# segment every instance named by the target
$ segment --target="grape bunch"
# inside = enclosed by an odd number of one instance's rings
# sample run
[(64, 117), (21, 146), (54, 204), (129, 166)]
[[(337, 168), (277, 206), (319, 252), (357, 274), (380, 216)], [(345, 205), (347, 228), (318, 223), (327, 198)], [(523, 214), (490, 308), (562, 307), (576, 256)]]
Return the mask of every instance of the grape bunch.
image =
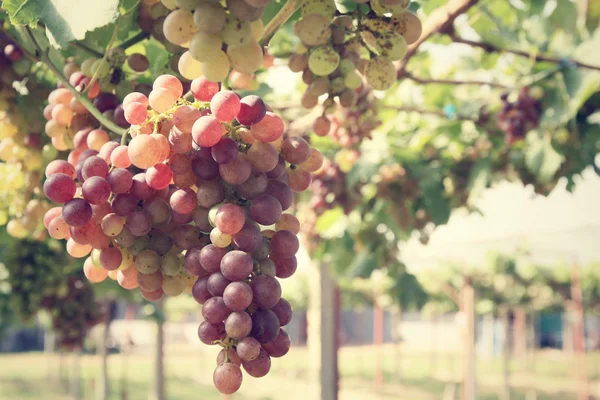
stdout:
[(504, 132), (505, 136), (506, 142), (510, 144), (522, 140), (529, 131), (538, 127), (541, 118), (542, 106), (537, 96), (533, 96), (529, 87), (524, 87), (519, 90), (517, 98), (514, 102), (509, 101), (509, 93), (504, 93), (501, 95), (502, 109), (497, 115), (496, 121), (498, 128)]
[(252, 75), (264, 65), (272, 65), (272, 57), (264, 55), (263, 49), (259, 42), (262, 36), (264, 28), (261, 18), (265, 7), (271, 0), (228, 0), (223, 3), (213, 1), (191, 0), (162, 0), (162, 3), (153, 4), (150, 9), (151, 17), (159, 17), (154, 21), (153, 30), (162, 26), (162, 36), (173, 45), (180, 47), (184, 50), (178, 59), (178, 70), (183, 78), (192, 79), (202, 76), (214, 82), (225, 81), (232, 69), (236, 72), (230, 77), (236, 81), (236, 87), (251, 89), (254, 84)]
[(376, 90), (385, 90), (390, 88), (396, 80), (396, 72), (393, 62), (401, 59), (406, 52), (408, 45), (416, 41), (421, 33), (421, 23), (417, 17), (406, 10), (409, 1), (394, 1), (395, 5), (385, 5), (383, 1), (372, 1), (362, 4), (353, 12), (339, 15), (334, 1), (309, 0), (302, 3), (302, 17), (295, 25), (295, 32), (301, 42), (296, 51), (289, 59), (289, 66), (292, 71), (303, 73), (303, 80), (308, 86), (302, 100), (303, 105), (310, 109), (318, 104), (320, 95), (328, 95), (323, 105), (327, 108), (333, 106), (333, 100), (337, 97), (341, 105), (347, 107), (353, 104), (357, 100), (355, 90), (364, 85), (363, 78), (370, 87)]
[(42, 137), (34, 131), (42, 128), (41, 120), (35, 117), (31, 107), (30, 100), (39, 95), (38, 90), (25, 96), (16, 91), (12, 84), (19, 83), (23, 76), (16, 71), (28, 66), (28, 61), (23, 59), (21, 49), (0, 34), (0, 44), (4, 50), (0, 57), (0, 173), (3, 178), (0, 184), (0, 225), (5, 226), (9, 235), (18, 238), (30, 237), (40, 240), (45, 237), (45, 230), (39, 221), (49, 207), (41, 192), (41, 173), (48, 158), (53, 156), (43, 144)]
[(233, 393), (240, 387), (242, 378), (240, 364), (250, 376), (263, 377), (270, 369), (270, 357), (282, 357), (289, 348), (289, 337), (281, 327), (289, 322), (292, 313), (289, 303), (281, 297), (281, 288), (277, 278), (288, 278), (296, 271), (297, 263), (299, 221), (287, 211), (293, 203), (293, 193), (307, 190), (313, 174), (323, 163), (323, 156), (300, 137), (285, 137), (285, 123), (256, 95), (240, 98), (233, 91), (220, 91), (219, 84), (200, 77), (190, 83), (194, 102), (184, 100), (182, 83), (173, 75), (162, 75), (155, 80), (149, 96), (134, 91), (123, 100), (124, 117), (131, 124), (129, 144), (107, 141), (97, 150), (90, 148), (81, 152), (77, 161), (55, 160), (47, 166), (44, 191), (48, 198), (63, 206), (50, 209), (43, 219), (51, 237), (67, 240), (67, 251), (74, 257), (87, 257), (83, 269), (90, 282), (100, 282), (110, 277), (127, 289), (139, 288), (143, 297), (152, 300), (188, 292), (201, 304), (204, 321), (198, 329), (199, 339), (206, 344), (218, 344), (223, 347), (214, 376), (215, 385), (222, 393)]
[(376, 102), (372, 90), (367, 87), (363, 87), (357, 90), (357, 102), (352, 106), (347, 108), (343, 107), (338, 107), (335, 113), (329, 118), (323, 115), (317, 118), (313, 125), (313, 131), (319, 136), (325, 136), (329, 134), (333, 141), (341, 147), (345, 149), (356, 149), (364, 139), (371, 139), (373, 130), (377, 128), (381, 123), (380, 119), (377, 112)]
[[(80, 66), (80, 70), (83, 75), (88, 78), (95, 77), (99, 84), (100, 91), (106, 93), (111, 93), (116, 92), (118, 97), (122, 97), (133, 89), (135, 78), (146, 71), (149, 67), (150, 63), (147, 57), (140, 53), (134, 53), (127, 55), (124, 49), (118, 47), (114, 47), (108, 51), (106, 57), (97, 59), (93, 57), (88, 58), (82, 61)], [(65, 75), (72, 73), (72, 70), (67, 69)], [(74, 68), (70, 64), (68, 68)]]
[[(52, 91), (48, 97), (48, 104), (44, 109), (43, 114), (46, 120), (45, 131), (55, 149), (61, 151), (72, 150), (69, 155), (69, 163), (76, 165), (82, 152), (89, 149), (99, 151), (102, 146), (111, 140), (109, 133), (101, 128), (100, 123), (91, 115), (86, 107), (66, 88), (59, 82), (58, 88)], [(124, 111), (118, 96), (110, 91), (102, 91), (100, 82), (92, 79), (94, 66), (103, 59), (98, 60), (90, 65), (85, 63), (91, 59), (87, 59), (82, 65), (86, 73), (76, 64), (72, 62), (65, 64), (63, 71), (70, 84), (80, 92), (86, 95), (92, 101), (94, 106), (106, 117), (114, 122), (119, 126), (126, 128), (129, 124), (124, 117)]]

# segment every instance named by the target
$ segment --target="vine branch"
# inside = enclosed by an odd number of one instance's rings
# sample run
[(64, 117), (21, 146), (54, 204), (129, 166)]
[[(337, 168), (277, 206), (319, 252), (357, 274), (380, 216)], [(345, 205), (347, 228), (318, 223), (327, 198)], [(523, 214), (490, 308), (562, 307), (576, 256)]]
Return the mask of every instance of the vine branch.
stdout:
[(408, 62), (417, 53), (419, 46), (436, 33), (448, 30), (452, 25), (456, 18), (467, 11), (480, 1), (478, 0), (450, 0), (446, 5), (433, 11), (424, 23), (420, 38), (414, 43), (408, 46), (408, 50), (397, 69), (397, 78), (400, 79), (404, 76)]
[(489, 43), (469, 40), (459, 37), (455, 32), (451, 31), (447, 35), (456, 43), (460, 43), (475, 47), (481, 48), (483, 50), (488, 53), (508, 53), (534, 60), (538, 62), (547, 62), (559, 64), (570, 63), (578, 67), (600, 71), (600, 66), (593, 65), (575, 60), (571, 60), (562, 58), (539, 54), (531, 53), (525, 51), (513, 49), (505, 49)]
[(445, 112), (441, 110), (431, 109), (422, 108), (414, 106), (391, 106), (386, 105), (379, 108), (397, 111), (402, 112), (414, 112), (425, 115), (433, 115), (438, 117), (452, 120), (473, 121), (477, 121), (477, 119), (472, 118), (468, 116), (458, 114), (454, 116), (448, 116)]
[(146, 39), (150, 36), (150, 33), (142, 31), (139, 32), (139, 33), (119, 44), (119, 47), (125, 50), (126, 49)]
[(260, 40), (260, 45), (267, 45), (279, 27), (285, 23), (294, 13), (301, 6), (302, 0), (287, 0), (287, 2), (269, 22), (266, 26), (264, 30), (263, 34)]
[(477, 85), (479, 86), (486, 85), (497, 88), (507, 89), (508, 86), (499, 83), (486, 81), (474, 80), (464, 80), (442, 79), (419, 77), (413, 76), (411, 72), (405, 71), (403, 77), (411, 80), (421, 84), (436, 84), (459, 85)]
[(118, 126), (103, 115), (92, 103), (88, 98), (75, 89), (63, 75), (61, 71), (53, 64), (48, 55), (48, 51), (43, 51), (41, 47), (36, 40), (30, 28), (26, 26), (23, 28), (25, 35), (34, 47), (37, 54), (33, 59), (40, 61), (48, 67), (71, 93), (72, 93), (101, 124), (111, 131), (121, 136), (126, 134), (127, 130)]

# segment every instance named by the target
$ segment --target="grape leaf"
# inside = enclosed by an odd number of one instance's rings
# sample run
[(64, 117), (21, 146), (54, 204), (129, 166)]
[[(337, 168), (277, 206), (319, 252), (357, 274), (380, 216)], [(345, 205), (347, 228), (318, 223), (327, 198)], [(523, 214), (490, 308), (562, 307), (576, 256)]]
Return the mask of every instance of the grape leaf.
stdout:
[(446, 224), (450, 216), (450, 205), (448, 199), (444, 197), (444, 188), (442, 182), (442, 175), (440, 169), (428, 168), (423, 175), (419, 183), (419, 185), (423, 191), (425, 207), (430, 215), (433, 222), (437, 225)]
[(545, 139), (538, 139), (529, 145), (526, 151), (525, 158), (526, 165), (530, 172), (536, 175), (540, 182), (550, 181), (564, 160), (564, 156), (559, 153), (554, 149), (549, 141)]
[(46, 32), (50, 41), (55, 47), (62, 48), (72, 41), (84, 39), (86, 33), (115, 21), (119, 15), (119, 0), (76, 0), (5, 0), (1, 6), (8, 12), (12, 24), (21, 25), (34, 25), (41, 21), (46, 27)]
[(469, 177), (468, 190), (469, 194), (468, 203), (473, 205), (479, 196), (488, 185), (491, 180), (491, 176), (492, 172), (490, 160), (486, 158), (481, 158), (483, 159), (479, 159), (472, 169)]

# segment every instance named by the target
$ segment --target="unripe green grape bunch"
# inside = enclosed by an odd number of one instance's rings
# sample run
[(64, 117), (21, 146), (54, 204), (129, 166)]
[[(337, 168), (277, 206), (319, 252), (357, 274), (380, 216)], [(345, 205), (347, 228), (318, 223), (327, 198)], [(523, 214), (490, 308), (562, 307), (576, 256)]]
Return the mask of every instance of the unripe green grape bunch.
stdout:
[(410, 0), (397, 0), (393, 1), (375, 0), (358, 3), (355, 10), (344, 14), (338, 11), (334, 0), (305, 0), (302, 4), (302, 17), (295, 25), (294, 30), (301, 43), (297, 46), (297, 51), (289, 58), (289, 67), (294, 72), (302, 72), (302, 79), (308, 86), (302, 98), (302, 105), (307, 108), (313, 108), (319, 104), (321, 96), (327, 96), (323, 103), (324, 113), (320, 120), (316, 121), (313, 128), (318, 135), (323, 136), (330, 132), (331, 124), (326, 115), (334, 113), (338, 105), (344, 108), (351, 108), (355, 106), (361, 93), (365, 87), (375, 90), (387, 90), (396, 82), (396, 70), (393, 63), (403, 58), (408, 46), (419, 39), (422, 27), (419, 19), (407, 10)]
[(127, 290), (139, 289), (143, 297), (151, 301), (188, 292), (201, 304), (205, 321), (199, 326), (198, 335), (203, 344), (219, 344), (223, 349), (217, 360), (213, 383), (220, 392), (230, 394), (238, 390), (242, 381), (241, 365), (250, 376), (262, 377), (270, 370), (270, 358), (283, 356), (290, 349), (289, 335), (281, 328), (290, 322), (292, 310), (288, 302), (282, 298), (279, 280), (291, 277), (297, 268), (299, 222), (292, 214), (284, 212), (292, 206), (294, 192), (302, 192), (310, 186), (312, 175), (323, 163), (323, 156), (300, 137), (285, 137), (285, 123), (257, 96), (251, 95), (241, 98), (234, 92), (220, 90), (219, 84), (200, 76), (190, 83), (192, 102), (183, 98), (184, 89), (180, 80), (172, 75), (162, 75), (155, 80), (150, 93), (131, 92), (123, 101), (124, 117), (131, 126), (129, 144), (105, 141), (98, 150), (91, 148), (81, 151), (77, 157), (56, 161), (47, 168), (44, 192), (49, 199), (62, 205), (47, 212), (43, 220), (51, 238), (67, 240), (67, 252), (75, 258), (86, 258), (83, 270), (89, 281), (100, 282), (110, 278)]
[(54, 155), (47, 152), (40, 134), (31, 132), (42, 128), (41, 121), (32, 116), (29, 100), (37, 96), (37, 92), (25, 96), (17, 92), (13, 87), (13, 83), (19, 83), (23, 77), (17, 70), (27, 71), (31, 64), (23, 58), (21, 50), (6, 38), (0, 36), (0, 45), (3, 51), (0, 56), (0, 173), (3, 178), (0, 182), (0, 226), (6, 225), (7, 234), (17, 238), (27, 237), (42, 241), (46, 235), (40, 220), (50, 205), (45, 199), (41, 191), (41, 179), (45, 165)]
[[(185, 79), (192, 79), (202, 76), (213, 82), (221, 82), (228, 78), (231, 69), (246, 76), (251, 76), (265, 64), (271, 62), (269, 56), (267, 61), (259, 41), (264, 29), (261, 17), (269, 0), (228, 0), (223, 3), (198, 0), (163, 0), (161, 5), (170, 11), (162, 21), (162, 33), (168, 42), (185, 49), (178, 61), (178, 71)], [(152, 8), (159, 8), (158, 4)]]

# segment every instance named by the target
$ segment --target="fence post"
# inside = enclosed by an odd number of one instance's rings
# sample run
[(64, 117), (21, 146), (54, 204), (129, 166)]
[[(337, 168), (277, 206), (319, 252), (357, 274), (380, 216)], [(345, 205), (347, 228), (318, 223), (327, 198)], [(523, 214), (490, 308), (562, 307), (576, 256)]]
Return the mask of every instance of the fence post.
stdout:
[(308, 322), (308, 337), (307, 342), (310, 360), (311, 381), (316, 383), (316, 394), (307, 397), (310, 398), (324, 400), (338, 400), (338, 376), (336, 326), (336, 285), (326, 267), (314, 261), (310, 266), (309, 279), (309, 304), (307, 316)]
[(571, 292), (572, 302), (572, 306), (570, 310), (573, 318), (569, 318), (573, 326), (572, 330), (573, 348), (575, 356), (577, 374), (579, 382), (578, 400), (589, 400), (589, 385), (587, 373), (586, 356), (585, 331), (585, 319), (583, 304), (583, 296), (581, 284), (581, 275), (579, 266), (575, 261), (572, 266)]
[(464, 400), (476, 400), (476, 374), (475, 363), (476, 359), (475, 348), (475, 296), (471, 278), (465, 275), (462, 290), (461, 308), (465, 319), (464, 324), (464, 340), (464, 368), (462, 398)]

